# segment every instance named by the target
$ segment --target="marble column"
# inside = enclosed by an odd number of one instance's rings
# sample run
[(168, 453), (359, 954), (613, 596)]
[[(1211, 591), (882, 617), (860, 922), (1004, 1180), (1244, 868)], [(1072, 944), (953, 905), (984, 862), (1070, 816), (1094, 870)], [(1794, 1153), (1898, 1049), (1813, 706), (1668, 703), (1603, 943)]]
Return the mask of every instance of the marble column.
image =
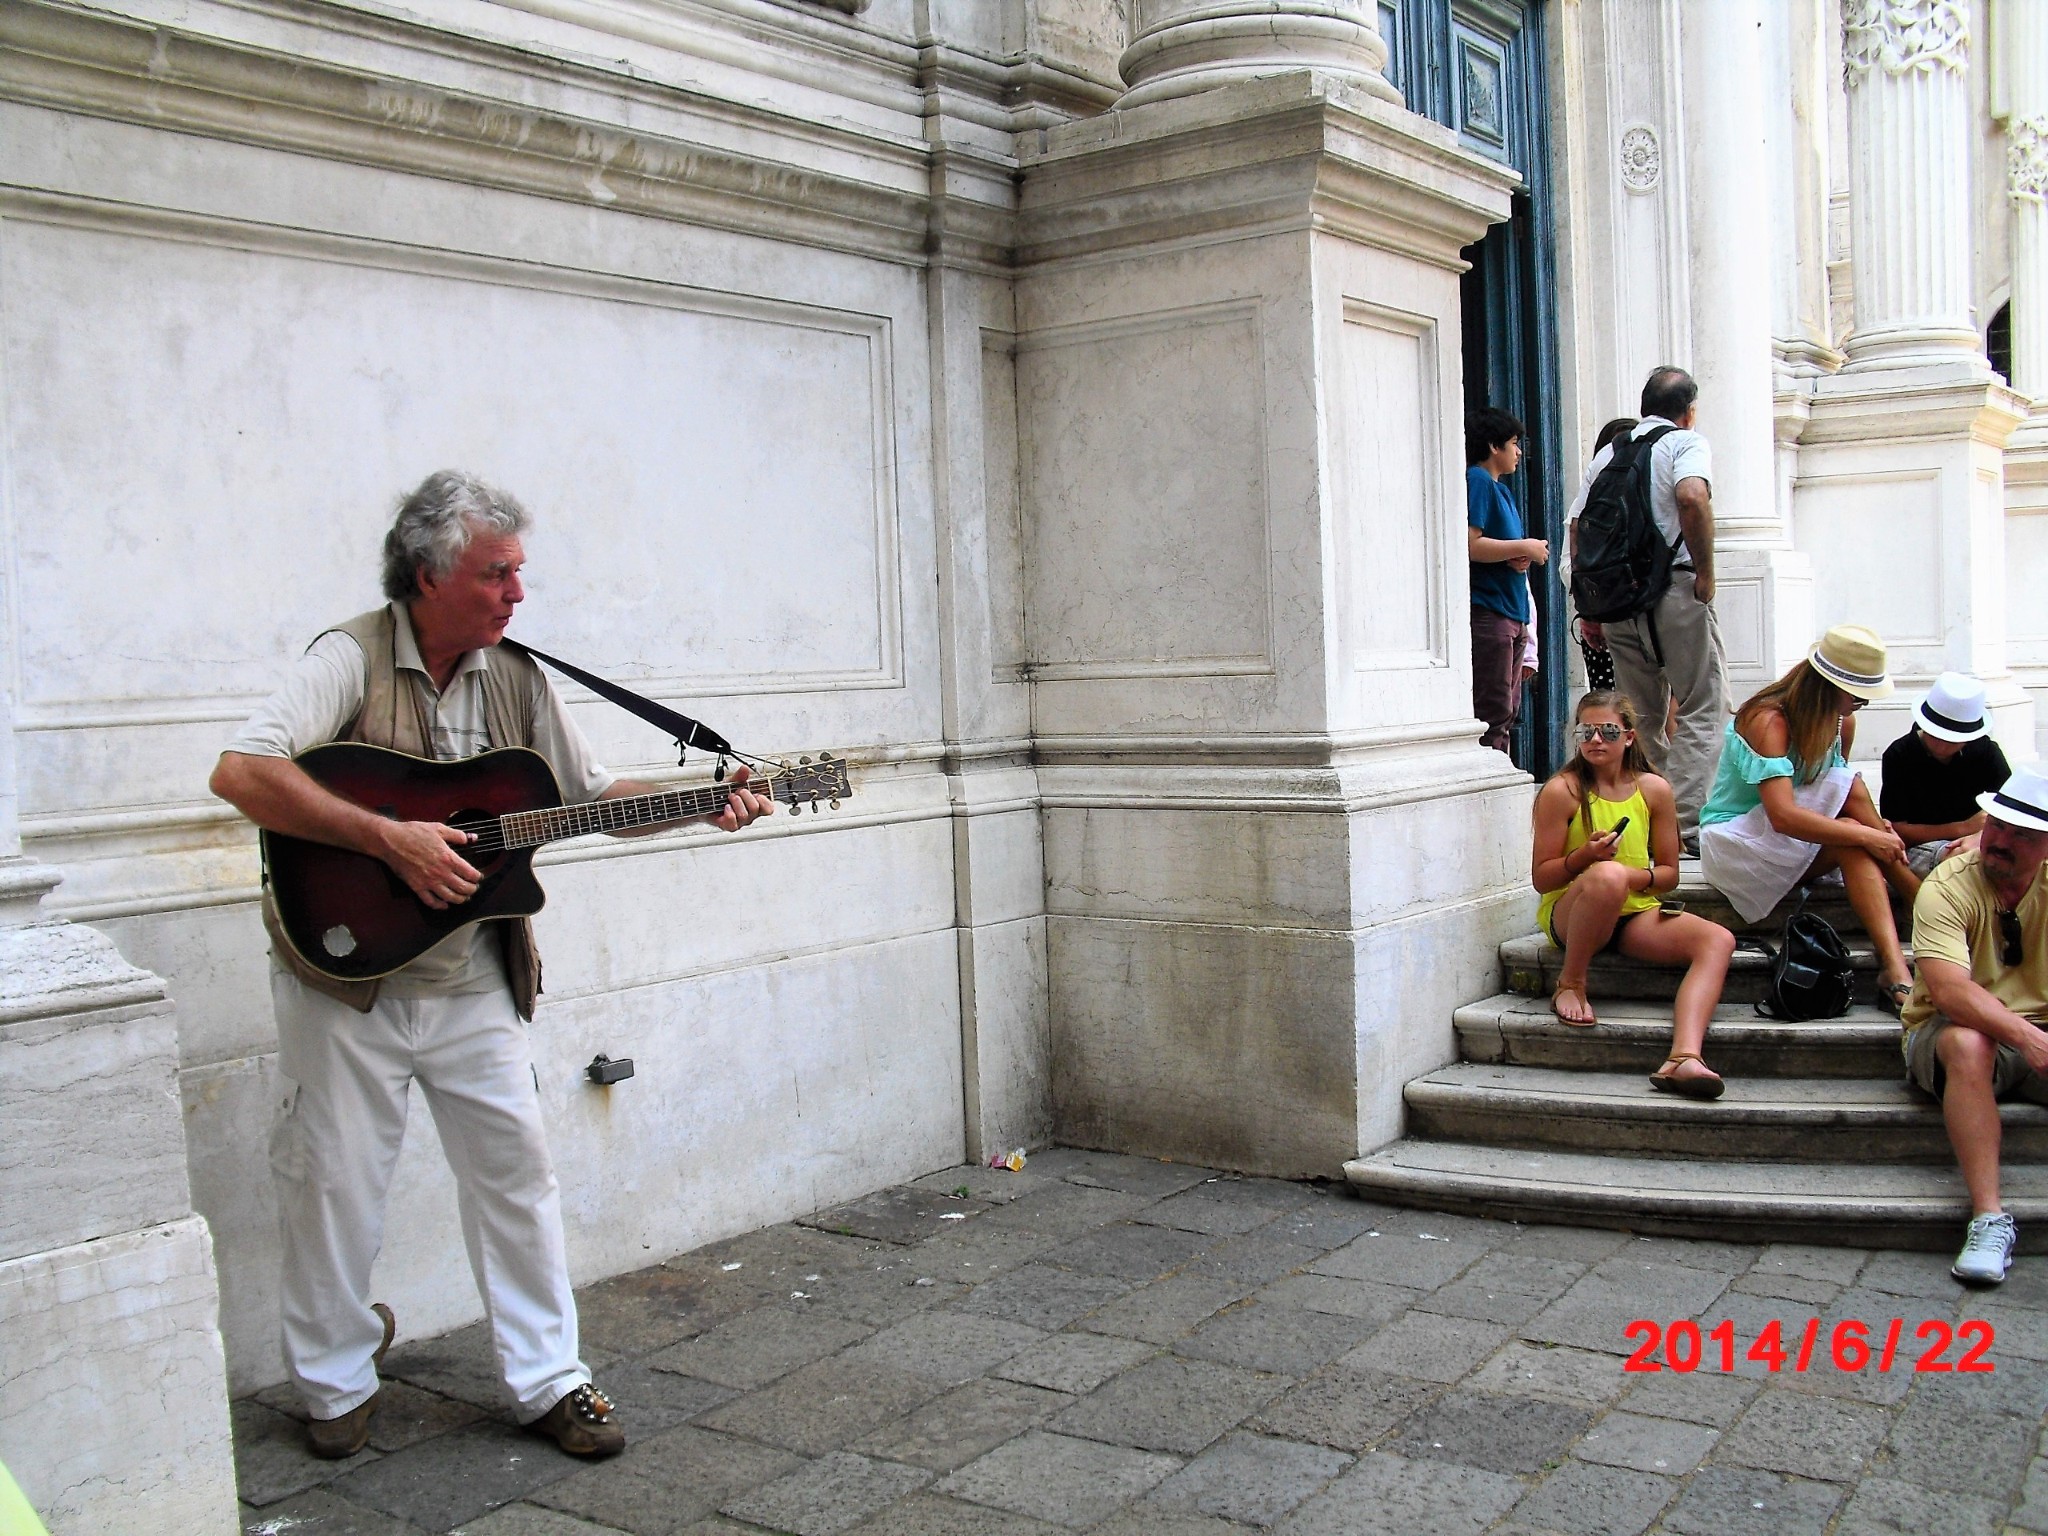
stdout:
[(1180, 97), (1227, 82), (1286, 71), (1311, 70), (1357, 85), (1374, 95), (1399, 104), (1401, 97), (1381, 72), (1388, 53), (1379, 33), (1377, 0), (1135, 0), (1131, 40), (1118, 65), (1128, 88), (1119, 108)]
[(1900, 691), (1864, 715), (1856, 753), (1868, 757), (1905, 729), (1922, 685), (1945, 667), (1974, 673), (1987, 683), (1996, 730), (2013, 756), (2033, 754), (2034, 704), (2008, 666), (2003, 445), (2025, 414), (2025, 402), (1991, 373), (1971, 308), (1971, 38), (1966, 0), (1844, 0), (1842, 38), (1849, 135), (1854, 312), (1844, 369), (1816, 383), (1794, 493), (1797, 543), (1815, 559), (1817, 624), (1865, 621), (1887, 636)]
[(1762, 43), (1786, 25), (1786, 13), (1774, 0), (1682, 0), (1680, 12), (1684, 142), (1692, 247), (1689, 281), (1693, 371), (1700, 384), (1699, 426), (1713, 444), (1717, 602), (1735, 693), (1742, 697), (1781, 673), (1811, 641), (1811, 572), (1805, 558), (1794, 551), (1778, 486), (1774, 398), (1773, 304), (1777, 286), (1772, 243), (1757, 237), (1754, 209), (1760, 192), (1771, 187), (1778, 158), (1771, 154), (1769, 104), (1781, 89), (1767, 89), (1765, 68), (1774, 51)]
[(2036, 702), (2036, 748), (2048, 751), (2048, 616), (2038, 598), (2041, 575), (2048, 570), (2048, 0), (2004, 0), (1997, 12), (1997, 41), (2006, 90), (2006, 180), (2011, 232), (2011, 385), (2031, 405), (2029, 415), (2007, 442), (2003, 480), (2006, 506), (2008, 640), (2012, 670)]

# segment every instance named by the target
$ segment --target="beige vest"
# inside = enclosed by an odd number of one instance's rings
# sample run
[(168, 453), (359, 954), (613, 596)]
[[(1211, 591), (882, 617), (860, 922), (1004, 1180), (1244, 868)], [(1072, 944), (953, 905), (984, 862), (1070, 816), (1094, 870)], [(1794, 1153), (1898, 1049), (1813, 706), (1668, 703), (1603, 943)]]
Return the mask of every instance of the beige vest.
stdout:
[[(431, 759), (432, 722), (420, 690), (400, 677), (395, 655), (396, 619), (387, 605), (331, 628), (355, 639), (366, 657), (364, 700), (360, 711), (336, 739), (361, 742)], [(492, 748), (531, 746), (531, 724), (545, 681), (536, 664), (525, 656), (497, 649), (482, 672), (486, 728)], [(530, 1020), (541, 985), (541, 966), (529, 918), (488, 919), (499, 935), (513, 997), (521, 1017)], [(306, 985), (365, 1013), (373, 1007), (380, 988), (379, 980), (345, 983), (306, 967), (285, 940), (267, 884), (261, 909), (275, 956)]]

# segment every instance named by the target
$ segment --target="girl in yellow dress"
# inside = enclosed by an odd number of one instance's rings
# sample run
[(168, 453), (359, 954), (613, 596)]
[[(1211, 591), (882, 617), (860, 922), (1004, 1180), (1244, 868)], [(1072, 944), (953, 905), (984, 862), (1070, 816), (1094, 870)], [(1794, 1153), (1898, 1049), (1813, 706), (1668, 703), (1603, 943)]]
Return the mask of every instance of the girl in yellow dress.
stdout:
[(1736, 939), (1727, 928), (1695, 915), (1660, 911), (1660, 894), (1677, 887), (1680, 848), (1675, 803), (1668, 781), (1652, 773), (1637, 739), (1634, 708), (1620, 692), (1596, 692), (1582, 698), (1575, 716), (1576, 755), (1538, 792), (1534, 813), (1532, 882), (1542, 896), (1538, 923), (1565, 957), (1552, 1000), (1556, 1016), (1568, 1025), (1590, 1026), (1598, 1022), (1587, 998), (1587, 971), (1594, 954), (1610, 945), (1633, 958), (1688, 968), (1676, 996), (1671, 1053), (1650, 1080), (1654, 1088), (1704, 1100), (1719, 1097), (1724, 1083), (1701, 1058), (1706, 1031), (1722, 991)]

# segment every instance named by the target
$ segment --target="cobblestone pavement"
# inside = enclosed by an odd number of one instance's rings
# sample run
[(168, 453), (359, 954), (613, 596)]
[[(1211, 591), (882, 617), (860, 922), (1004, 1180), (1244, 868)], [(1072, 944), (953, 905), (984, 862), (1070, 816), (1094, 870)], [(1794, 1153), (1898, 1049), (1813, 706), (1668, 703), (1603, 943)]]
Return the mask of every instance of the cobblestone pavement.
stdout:
[[(727, 1536), (764, 1531), (816, 1536), (1218, 1536), (1267, 1528), (1297, 1536), (1475, 1532), (1676, 1533), (2048, 1532), (2048, 1460), (2037, 1444), (2048, 1397), (2048, 1258), (2021, 1258), (2002, 1290), (1967, 1294), (1947, 1276), (1947, 1255), (1668, 1240), (1391, 1210), (1330, 1187), (1238, 1178), (1147, 1160), (1061, 1150), (1034, 1155), (1023, 1173), (959, 1168), (589, 1287), (580, 1294), (585, 1352), (632, 1438), (619, 1459), (583, 1465), (501, 1417), (480, 1326), (394, 1348), (370, 1450), (344, 1464), (317, 1462), (303, 1450), (289, 1393), (273, 1390), (234, 1405), (245, 1530), (265, 1536), (607, 1536)], [(1694, 1371), (1626, 1371), (1634, 1319), (1699, 1320), (1701, 1362)], [(1953, 1365), (1973, 1340), (1972, 1319), (1991, 1325), (1990, 1373), (1915, 1372), (1942, 1324), (1966, 1336), (1940, 1358)], [(1831, 1362), (1838, 1324), (1869, 1324), (1871, 1363), (1853, 1374)], [(1751, 1346), (1776, 1321), (1786, 1358), (1775, 1373)], [(1904, 1323), (1890, 1371), (1877, 1369), (1892, 1318)], [(1794, 1369), (1810, 1318), (1820, 1327), (1806, 1370)], [(1728, 1321), (1733, 1370), (1711, 1330)], [(1671, 1347), (1686, 1361), (1694, 1340), (1684, 1327)]]

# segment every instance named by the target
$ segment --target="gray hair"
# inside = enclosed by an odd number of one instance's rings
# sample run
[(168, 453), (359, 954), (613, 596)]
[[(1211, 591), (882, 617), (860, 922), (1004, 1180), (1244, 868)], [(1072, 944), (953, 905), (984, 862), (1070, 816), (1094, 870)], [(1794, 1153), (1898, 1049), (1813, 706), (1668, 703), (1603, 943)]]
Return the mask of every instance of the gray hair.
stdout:
[(406, 602), (421, 595), (419, 573), (423, 568), (439, 580), (449, 575), (477, 532), (506, 536), (522, 535), (531, 525), (531, 517), (513, 497), (457, 470), (435, 471), (402, 501), (383, 545), (382, 588), (387, 599)]

